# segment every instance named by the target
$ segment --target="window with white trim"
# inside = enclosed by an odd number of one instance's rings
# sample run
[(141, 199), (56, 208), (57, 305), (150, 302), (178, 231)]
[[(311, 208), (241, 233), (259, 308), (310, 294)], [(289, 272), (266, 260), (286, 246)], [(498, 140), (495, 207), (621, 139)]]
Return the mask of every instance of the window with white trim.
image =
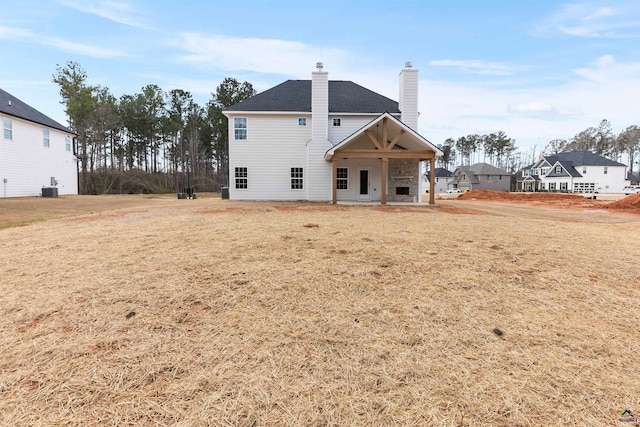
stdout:
[(234, 140), (247, 140), (247, 117), (234, 117)]
[(333, 127), (340, 127), (341, 125), (341, 119), (339, 118), (333, 118), (332, 123)]
[(550, 184), (549, 182), (549, 191), (555, 191), (556, 189), (556, 184), (555, 182), (551, 182)]
[(50, 147), (50, 133), (48, 129), (43, 129), (43, 146), (46, 147)]
[(235, 188), (238, 189), (247, 189), (248, 187), (248, 171), (247, 167), (236, 167), (235, 170)]
[(66, 136), (65, 139), (65, 150), (68, 152), (72, 151), (71, 150), (71, 138), (70, 136)]
[(562, 167), (560, 166), (556, 166), (555, 169), (555, 173), (562, 173)]
[(337, 168), (336, 175), (337, 178), (336, 183), (336, 188), (339, 190), (344, 190), (348, 189), (348, 168)]
[(583, 166), (582, 169), (582, 174), (586, 174), (587, 172), (587, 166)]
[(300, 117), (302, 118), (298, 118), (298, 126), (306, 126), (307, 124), (307, 119), (304, 117)]
[(291, 168), (291, 189), (302, 189), (304, 188), (303, 183), (304, 178), (303, 177), (303, 168), (298, 167), (295, 167)]
[(605, 166), (604, 169), (604, 174), (608, 174), (608, 167)]
[(8, 118), (3, 118), (4, 135), (4, 139), (12, 140), (12, 120)]
[(541, 175), (544, 176), (548, 174), (549, 172), (549, 168), (547, 167), (543, 168), (541, 168)]
[(545, 184), (546, 183), (542, 182), (540, 184), (540, 190), (545, 190)]
[(560, 185), (560, 191), (567, 191), (567, 187), (568, 188), (567, 182), (561, 182)]

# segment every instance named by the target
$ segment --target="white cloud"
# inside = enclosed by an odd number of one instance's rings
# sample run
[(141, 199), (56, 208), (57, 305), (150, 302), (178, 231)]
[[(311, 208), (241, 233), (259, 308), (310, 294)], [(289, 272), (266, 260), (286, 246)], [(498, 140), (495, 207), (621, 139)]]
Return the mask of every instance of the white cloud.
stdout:
[(540, 101), (532, 101), (534, 102), (520, 103), (513, 103), (508, 105), (508, 110), (510, 113), (521, 114), (532, 114), (549, 113), (553, 113), (556, 111), (552, 105), (548, 103)]
[(553, 35), (558, 33), (572, 36), (588, 38), (635, 38), (640, 37), (640, 6), (634, 1), (622, 1), (613, 6), (601, 6), (596, 2), (565, 4), (558, 11), (539, 25), (534, 32), (540, 35)]
[(58, 0), (60, 4), (69, 8), (77, 10), (84, 13), (95, 15), (114, 22), (133, 27), (150, 29), (151, 28), (144, 13), (136, 9), (128, 3), (112, 1), (79, 0)]
[(179, 56), (181, 60), (200, 67), (221, 69), (229, 71), (238, 70), (266, 73), (281, 74), (292, 76), (307, 76), (313, 68), (316, 62), (320, 61), (336, 65), (344, 60), (345, 52), (337, 49), (314, 46), (299, 42), (274, 39), (244, 38), (239, 38), (193, 33), (183, 33), (177, 41), (170, 43), (175, 47), (182, 49), (188, 53)]
[(492, 75), (500, 75), (502, 76), (511, 74), (515, 71), (523, 69), (523, 67), (518, 67), (498, 62), (494, 62), (478, 60), (458, 60), (445, 59), (441, 60), (433, 60), (429, 62), (429, 65), (441, 67), (454, 67), (464, 72), (477, 74)]
[(113, 58), (126, 56), (122, 51), (110, 49), (78, 43), (60, 38), (51, 37), (26, 30), (7, 27), (0, 27), (0, 39), (15, 40), (50, 46), (66, 52), (99, 58)]

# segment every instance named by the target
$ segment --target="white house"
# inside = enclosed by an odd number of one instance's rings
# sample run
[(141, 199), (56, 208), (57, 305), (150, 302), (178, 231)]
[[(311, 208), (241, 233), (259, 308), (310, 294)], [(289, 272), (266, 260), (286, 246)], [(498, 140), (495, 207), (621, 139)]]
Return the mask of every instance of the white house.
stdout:
[(2, 122), (3, 132), (0, 140), (0, 197), (37, 196), (42, 194), (43, 188), (55, 189), (56, 194), (78, 194), (78, 179), (76, 158), (73, 152), (73, 132), (69, 129), (43, 114), (1, 89), (0, 90), (0, 117)]
[[(449, 188), (449, 184), (454, 178), (452, 172), (445, 168), (439, 168), (439, 167), (435, 169), (435, 193), (442, 193), (446, 192)], [(425, 190), (428, 189), (429, 183), (430, 173), (428, 170), (424, 175)]]
[(543, 156), (535, 164), (525, 167), (517, 176), (517, 189), (524, 191), (552, 191), (582, 193), (620, 193), (626, 184), (626, 165), (606, 158), (588, 151), (575, 151)]
[[(418, 133), (418, 72), (408, 62), (400, 74), (399, 103), (349, 81), (331, 81), (319, 62), (310, 80), (289, 80), (226, 109), (224, 113), (229, 119), (229, 197), (238, 200), (299, 200), (322, 201), (372, 201), (384, 204), (388, 201), (421, 201), (421, 161), (429, 161), (433, 171), (436, 157), (443, 154), (439, 149)], [(433, 187), (429, 202), (434, 204)]]

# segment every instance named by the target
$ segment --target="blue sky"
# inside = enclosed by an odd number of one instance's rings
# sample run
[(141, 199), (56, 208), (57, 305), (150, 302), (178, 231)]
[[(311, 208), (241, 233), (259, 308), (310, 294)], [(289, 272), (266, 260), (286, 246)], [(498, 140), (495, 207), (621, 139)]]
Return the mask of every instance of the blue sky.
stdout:
[(420, 133), (435, 143), (473, 133), (506, 132), (525, 153), (542, 149), (551, 138), (567, 138), (607, 118), (616, 133), (631, 125), (640, 125), (640, 2), (633, 0), (566, 2), (538, 0), (506, 1), (325, 1), (321, 2), (253, 1), (248, 2), (137, 0), (22, 0), (4, 8), (0, 18), (0, 87), (65, 125), (66, 121), (57, 86), (51, 80), (57, 65), (76, 60), (87, 72), (90, 84), (108, 87), (115, 96), (138, 93), (146, 84), (156, 84), (166, 91), (177, 88), (190, 91), (202, 106), (226, 76), (251, 82), (259, 92), (288, 79), (309, 79), (317, 61), (323, 62), (331, 80), (350, 80), (393, 99), (398, 99), (398, 74), (408, 60), (420, 71)]

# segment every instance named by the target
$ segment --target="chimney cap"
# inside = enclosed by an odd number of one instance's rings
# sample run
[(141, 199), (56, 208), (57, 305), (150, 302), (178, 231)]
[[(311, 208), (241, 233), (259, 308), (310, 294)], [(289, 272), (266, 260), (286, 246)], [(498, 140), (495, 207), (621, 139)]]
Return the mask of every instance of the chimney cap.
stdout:
[(316, 67), (318, 71), (322, 71), (323, 67), (324, 67), (323, 62), (317, 62), (316, 65)]
[(406, 62), (405, 63), (405, 68), (412, 68), (412, 62), (408, 61)]

